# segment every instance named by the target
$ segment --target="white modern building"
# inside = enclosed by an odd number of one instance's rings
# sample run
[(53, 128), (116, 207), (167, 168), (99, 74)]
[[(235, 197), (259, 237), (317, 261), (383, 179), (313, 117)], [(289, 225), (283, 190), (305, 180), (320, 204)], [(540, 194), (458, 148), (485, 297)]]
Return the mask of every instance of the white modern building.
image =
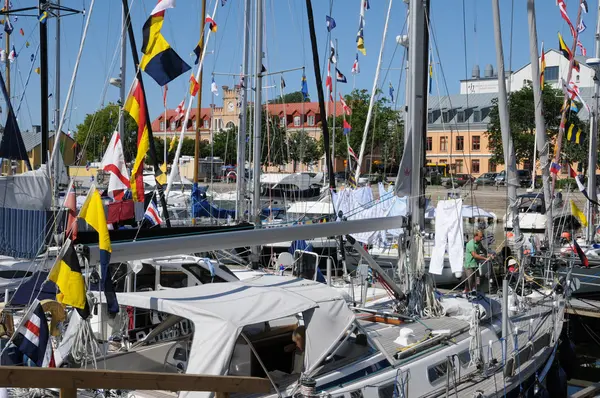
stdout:
[[(482, 77), (479, 65), (473, 67), (471, 79), (460, 80), (460, 94), (485, 94), (498, 92), (498, 87), (497, 72), (492, 65), (486, 65)], [(557, 50), (552, 49), (545, 52), (545, 56), (546, 66), (544, 75), (545, 77), (545, 83), (555, 88), (561, 88), (561, 77), (566, 80), (568, 72), (569, 61)], [(529, 63), (512, 73), (506, 73), (511, 77), (506, 79), (507, 89), (511, 91), (517, 91), (523, 88), (532, 78), (531, 64)], [(574, 70), (571, 77), (571, 82), (582, 88), (592, 88), (594, 84), (593, 81), (594, 73), (592, 68), (588, 67), (585, 63), (585, 57), (575, 56), (580, 65), (580, 72)]]

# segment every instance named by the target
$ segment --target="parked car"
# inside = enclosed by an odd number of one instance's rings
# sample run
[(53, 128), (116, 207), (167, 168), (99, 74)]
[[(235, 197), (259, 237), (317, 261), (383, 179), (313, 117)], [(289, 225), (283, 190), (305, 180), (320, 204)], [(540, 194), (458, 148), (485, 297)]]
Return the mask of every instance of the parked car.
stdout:
[[(532, 175), (530, 170), (517, 170), (517, 180), (520, 187), (530, 187), (532, 180)], [(506, 185), (506, 171), (502, 171), (496, 176), (495, 181), (496, 185)]]
[(451, 187), (453, 182), (455, 187), (460, 187), (465, 185), (474, 181), (474, 179), (471, 175), (465, 174), (456, 174), (452, 176), (452, 177), (445, 181), (445, 185)]
[(340, 182), (341, 183), (346, 182), (347, 178), (348, 175), (346, 171), (339, 171), (334, 174), (336, 182)]
[(495, 183), (495, 179), (498, 173), (492, 172), (488, 173), (483, 174), (474, 181), (478, 185), (494, 185)]
[(530, 170), (517, 170), (517, 176), (518, 182), (520, 187), (530, 187), (532, 182), (532, 174)]

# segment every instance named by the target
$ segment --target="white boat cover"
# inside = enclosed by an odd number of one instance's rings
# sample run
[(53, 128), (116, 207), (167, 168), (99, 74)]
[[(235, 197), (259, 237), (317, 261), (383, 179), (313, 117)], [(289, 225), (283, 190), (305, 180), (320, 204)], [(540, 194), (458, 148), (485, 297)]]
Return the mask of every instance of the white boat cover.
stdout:
[(51, 188), (46, 166), (42, 164), (42, 167), (33, 171), (29, 171), (16, 175), (0, 177), (0, 190), (3, 194), (0, 197), (0, 207), (25, 210), (39, 210), (43, 211), (48, 210), (51, 206)]
[[(349, 309), (340, 293), (334, 289), (323, 284), (308, 280), (288, 277), (266, 275), (238, 282), (208, 284), (194, 287), (159, 291), (118, 294), (119, 304), (155, 310), (184, 317), (194, 323), (194, 335), (186, 373), (221, 375), (225, 374), (237, 340), (244, 327), (303, 313), (306, 329), (305, 358), (305, 370), (310, 371), (323, 359), (355, 320), (354, 313)], [(209, 396), (209, 393), (182, 392), (180, 396), (191, 397)]]

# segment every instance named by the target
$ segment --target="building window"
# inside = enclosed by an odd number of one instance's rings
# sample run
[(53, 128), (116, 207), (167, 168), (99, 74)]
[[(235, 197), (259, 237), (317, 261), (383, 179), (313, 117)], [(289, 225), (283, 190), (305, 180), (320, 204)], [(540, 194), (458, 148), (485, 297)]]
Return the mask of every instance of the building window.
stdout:
[(310, 117), (309, 115), (307, 119), (308, 121), (308, 125), (313, 126), (315, 125), (315, 117), (314, 115), (310, 115)]
[(193, 129), (196, 130), (197, 126), (197, 122), (194, 118), (192, 125), (193, 125)]
[(442, 119), (444, 123), (449, 123), (450, 119), (450, 111), (444, 111), (442, 114)]
[(427, 137), (426, 140), (426, 151), (432, 151), (432, 137)]
[(447, 148), (448, 138), (444, 136), (442, 137), (440, 137), (440, 151), (446, 152), (449, 149)]
[(438, 164), (441, 165), (446, 165), (447, 163), (447, 159), (440, 159)]
[(425, 163), (428, 164), (432, 163), (431, 159), (426, 159)]
[(160, 130), (163, 130), (164, 132), (165, 128), (165, 124), (164, 122), (160, 122)]
[(481, 122), (481, 110), (474, 110), (473, 113), (473, 121), (474, 123), (478, 123)]
[(465, 121), (465, 111), (459, 111), (457, 114), (457, 123), (464, 123)]
[(547, 66), (544, 71), (544, 75), (545, 81), (550, 82), (557, 82), (559, 78), (559, 67), (557, 66)]
[(299, 127), (297, 126), (301, 126), (301, 117), (299, 116), (295, 116), (294, 119), (294, 126)]
[(579, 83), (580, 81), (580, 75), (576, 75), (575, 80), (576, 83)]
[(461, 151), (465, 150), (464, 149), (464, 137), (462, 136), (457, 136), (456, 139), (456, 150)]
[(209, 120), (207, 119), (205, 119), (203, 123), (203, 127), (206, 129), (210, 128), (209, 127)]
[(496, 172), (497, 168), (497, 167), (496, 163), (490, 160), (489, 163), (489, 172)]
[(286, 125), (286, 117), (284, 116), (282, 117), (280, 117), (280, 127), (285, 127)]
[(171, 130), (176, 130), (176, 121), (172, 121), (171, 124)]
[(456, 160), (455, 167), (456, 173), (463, 173), (463, 160)]
[(434, 116), (433, 112), (429, 112), (428, 115), (428, 123), (434, 123)]
[(480, 149), (480, 136), (473, 136), (472, 139), (472, 150), (475, 151), (479, 151)]
[(231, 121), (227, 123), (226, 128), (228, 130), (233, 130), (235, 128), (235, 124)]
[(471, 172), (472, 174), (476, 174), (480, 173), (480, 161), (477, 159), (473, 159), (472, 161), (471, 168)]

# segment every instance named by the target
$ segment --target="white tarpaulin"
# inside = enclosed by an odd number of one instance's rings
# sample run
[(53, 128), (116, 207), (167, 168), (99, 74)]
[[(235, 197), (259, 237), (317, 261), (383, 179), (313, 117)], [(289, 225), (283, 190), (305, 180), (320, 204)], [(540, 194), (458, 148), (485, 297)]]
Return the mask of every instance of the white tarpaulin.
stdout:
[[(194, 335), (186, 373), (222, 375), (226, 372), (238, 337), (244, 327), (290, 316), (300, 313), (305, 313), (307, 339), (306, 343), (305, 368), (310, 370), (324, 356), (355, 319), (353, 313), (345, 304), (344, 300), (336, 290), (325, 285), (312, 281), (287, 277), (269, 276), (263, 276), (240, 282), (218, 283), (185, 288), (160, 291), (117, 294), (119, 304), (155, 310), (187, 318), (194, 324)], [(182, 393), (182, 396), (208, 396), (209, 393), (191, 393)]]
[(3, 195), (0, 195), (0, 207), (25, 210), (48, 210), (51, 205), (51, 192), (50, 181), (46, 170), (46, 166), (42, 165), (40, 169), (32, 171), (28, 171), (17, 175), (0, 177), (0, 191)]

